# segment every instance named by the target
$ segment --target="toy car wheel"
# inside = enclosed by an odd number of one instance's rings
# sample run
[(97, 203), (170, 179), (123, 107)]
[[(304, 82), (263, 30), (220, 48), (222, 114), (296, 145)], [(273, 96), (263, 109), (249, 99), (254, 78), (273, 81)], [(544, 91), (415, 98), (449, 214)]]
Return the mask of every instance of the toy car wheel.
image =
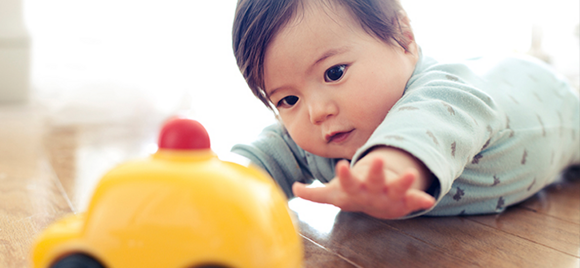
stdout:
[(75, 253), (77, 254), (72, 254), (65, 257), (61, 259), (53, 265), (52, 264), (51, 268), (104, 268), (104, 266), (92, 257), (85, 254), (79, 253)]
[(212, 264), (207, 264), (205, 265), (201, 265), (190, 267), (193, 268), (230, 268), (227, 266)]

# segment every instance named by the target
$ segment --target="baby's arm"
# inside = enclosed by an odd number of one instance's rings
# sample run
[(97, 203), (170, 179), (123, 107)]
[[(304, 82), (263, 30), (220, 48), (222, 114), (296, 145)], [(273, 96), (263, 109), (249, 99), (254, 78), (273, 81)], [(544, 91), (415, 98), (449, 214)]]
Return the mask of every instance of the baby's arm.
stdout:
[(293, 191), (296, 196), (316, 202), (332, 204), (346, 211), (353, 211), (362, 212), (374, 217), (384, 219), (392, 219), (402, 217), (418, 210), (431, 208), (435, 204), (435, 199), (425, 192), (430, 186), (434, 180), (433, 176), (423, 163), (408, 153), (396, 148), (383, 146), (374, 148), (351, 168), (346, 160), (339, 162), (336, 166), (336, 177), (324, 187), (316, 188), (307, 188), (304, 184), (298, 183), (293, 184)]

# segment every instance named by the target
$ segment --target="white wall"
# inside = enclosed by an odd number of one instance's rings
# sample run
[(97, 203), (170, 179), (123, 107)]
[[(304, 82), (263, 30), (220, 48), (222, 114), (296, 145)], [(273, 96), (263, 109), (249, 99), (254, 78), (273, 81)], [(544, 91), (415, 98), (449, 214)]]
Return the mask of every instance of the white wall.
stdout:
[(406, 9), (409, 16), (418, 41), (423, 47), (425, 52), (443, 58), (458, 59), (479, 56), (513, 53), (528, 53), (532, 44), (532, 30), (535, 26), (536, 34), (541, 34), (541, 51), (546, 54), (553, 66), (571, 79), (573, 84), (578, 88), (579, 84), (580, 48), (578, 36), (580, 1), (576, 0), (469, 0), (401, 0), (402, 5)]
[(158, 1), (108, 0), (27, 0), (26, 5), (26, 18), (34, 42), (33, 83), (39, 101), (47, 105), (53, 124), (96, 123), (121, 122), (128, 119), (139, 120), (157, 120), (175, 113), (185, 114), (202, 122), (212, 136), (212, 147), (219, 152), (227, 152), (234, 143), (252, 141), (264, 126), (274, 122), (273, 115), (254, 98), (238, 70), (233, 55), (230, 35), (236, 1), (194, 1), (180, 0)]

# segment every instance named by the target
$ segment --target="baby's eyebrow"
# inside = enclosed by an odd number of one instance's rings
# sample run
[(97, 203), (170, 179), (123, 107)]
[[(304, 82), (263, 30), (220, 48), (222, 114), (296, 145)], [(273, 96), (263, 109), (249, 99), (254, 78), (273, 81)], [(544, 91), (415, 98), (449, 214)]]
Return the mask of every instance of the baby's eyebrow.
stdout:
[(322, 56), (317, 59), (312, 66), (314, 66), (326, 59), (333, 56), (347, 52), (350, 48), (351, 47), (345, 46), (344, 47), (334, 48), (328, 50), (323, 53)]
[[(312, 70), (312, 68), (321, 62), (330, 57), (347, 52), (352, 48), (349, 46), (342, 46), (344, 47), (333, 48), (326, 50), (322, 55), (322, 56), (317, 59), (308, 69), (308, 71)], [(284, 87), (279, 87), (269, 91), (266, 88), (264, 91), (265, 94), (268, 99), (277, 91)]]

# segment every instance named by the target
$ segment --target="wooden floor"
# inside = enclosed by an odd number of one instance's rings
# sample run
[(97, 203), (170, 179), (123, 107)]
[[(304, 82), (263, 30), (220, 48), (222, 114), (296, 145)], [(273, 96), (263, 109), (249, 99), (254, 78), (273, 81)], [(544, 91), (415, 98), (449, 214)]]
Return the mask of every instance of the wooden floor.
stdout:
[[(289, 205), (296, 213), (305, 248), (305, 267), (507, 267), (580, 267), (580, 179), (575, 182), (560, 180), (531, 198), (499, 215), (431, 218), (419, 218), (402, 221), (382, 221), (357, 213), (345, 213), (332, 206), (315, 204), (299, 199), (290, 200)], [(31, 242), (40, 231), (54, 220), (67, 214), (82, 211), (86, 205), (93, 186), (103, 173), (115, 165), (128, 159), (147, 156), (155, 139), (157, 126), (129, 123), (122, 125), (96, 125), (54, 126), (32, 111), (16, 108), (0, 110), (0, 267), (27, 267)]]

